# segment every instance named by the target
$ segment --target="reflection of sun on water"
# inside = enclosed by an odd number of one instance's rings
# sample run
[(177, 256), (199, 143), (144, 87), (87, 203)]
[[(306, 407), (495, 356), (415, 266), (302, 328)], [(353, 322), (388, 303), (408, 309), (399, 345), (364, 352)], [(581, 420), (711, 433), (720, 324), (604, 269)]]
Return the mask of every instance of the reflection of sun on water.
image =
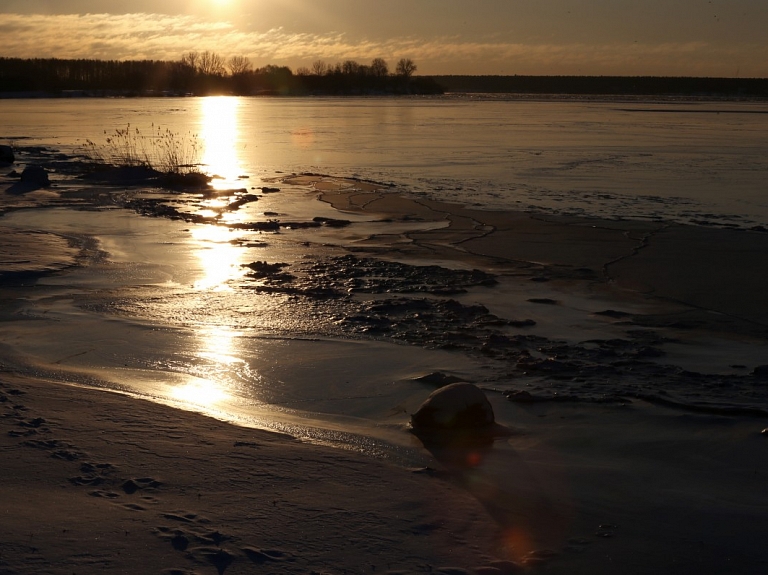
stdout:
[(240, 256), (240, 250), (230, 242), (232, 235), (227, 227), (212, 225), (205, 225), (192, 228), (191, 233), (194, 240), (193, 248), (201, 264), (201, 277), (194, 282), (195, 289), (220, 291), (230, 289), (227, 283), (231, 280), (242, 275)]
[(239, 135), (238, 117), (240, 100), (234, 97), (207, 97), (202, 100), (201, 109), (201, 138), (204, 148), (202, 161), (210, 175), (219, 176), (224, 179), (214, 179), (211, 184), (217, 189), (223, 189), (232, 188), (242, 171), (237, 146)]
[(171, 393), (172, 397), (177, 400), (190, 404), (206, 407), (212, 406), (214, 404), (220, 402), (229, 398), (229, 396), (216, 382), (208, 380), (196, 380), (185, 385), (174, 388)]
[(211, 326), (202, 330), (200, 334), (201, 345), (197, 355), (202, 358), (209, 361), (220, 370), (227, 370), (234, 364), (242, 363), (243, 360), (235, 355), (236, 350), (234, 345), (237, 334), (231, 328), (224, 326)]
[(172, 392), (174, 398), (183, 402), (206, 407), (210, 407), (219, 402), (231, 399), (231, 395), (227, 390), (227, 381), (229, 373), (244, 363), (242, 359), (236, 355), (235, 339), (238, 335), (228, 327), (216, 326), (206, 327), (202, 328), (199, 334), (199, 347), (196, 353), (197, 360), (196, 365), (197, 378), (183, 386), (176, 387)]

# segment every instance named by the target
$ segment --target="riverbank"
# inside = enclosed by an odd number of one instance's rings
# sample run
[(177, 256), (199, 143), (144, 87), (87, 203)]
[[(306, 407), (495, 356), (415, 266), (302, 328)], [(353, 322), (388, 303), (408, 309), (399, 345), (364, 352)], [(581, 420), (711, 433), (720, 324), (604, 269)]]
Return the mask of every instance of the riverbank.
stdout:
[[(15, 243), (26, 232), (28, 265), (45, 266), (43, 281), (4, 284), (2, 389), (3, 529), (0, 565), (10, 573), (132, 572), (239, 573), (259, 567), (274, 573), (425, 572), (514, 573), (510, 560), (531, 573), (728, 573), (762, 573), (767, 561), (759, 536), (767, 504), (764, 410), (765, 311), (757, 262), (767, 235), (758, 231), (709, 229), (655, 222), (586, 219), (530, 213), (471, 210), (452, 204), (404, 198), (377, 184), (319, 176), (279, 176), (257, 202), (262, 219), (280, 220), (277, 234), (238, 228), (214, 242), (195, 239), (199, 231), (220, 227), (182, 219), (204, 208), (198, 196), (156, 196), (175, 206), (174, 221), (141, 217), (114, 205), (126, 192), (63, 180), (53, 188), (7, 198), (15, 209), (0, 220)], [(298, 432), (301, 441), (140, 400), (137, 395), (173, 404), (157, 390), (210, 378), (231, 394), (222, 364), (246, 355), (266, 390), (261, 408), (277, 419), (302, 412), (343, 431), (382, 428), (425, 463), (413, 467), (327, 447)], [(438, 370), (484, 387), (509, 437), (489, 445), (426, 450), (405, 430), (408, 418), (439, 378), (415, 379)], [(84, 373), (123, 385), (127, 396), (66, 385)], [(258, 331), (233, 343), (205, 335), (207, 323)], [(223, 275), (211, 280), (212, 261), (196, 255), (239, 253)], [(285, 266), (256, 266), (260, 279), (230, 271), (255, 260)], [(59, 208), (54, 217), (29, 220), (20, 208)], [(174, 404), (218, 415), (190, 396)], [(345, 225), (308, 225), (331, 215)], [(226, 356), (208, 372), (202, 358)], [(154, 385), (139, 393), (138, 373)], [(64, 222), (79, 235), (53, 230)]]
[(247, 573), (260, 568), (270, 572), (517, 573), (507, 561), (514, 559), (533, 573), (613, 573), (617, 567), (635, 572), (761, 573), (766, 564), (760, 537), (765, 510), (765, 438), (758, 435), (756, 421), (688, 415), (640, 406), (624, 408), (585, 408), (571, 405), (526, 407), (517, 413), (517, 436), (482, 453), (474, 470), (436, 463), (436, 468), (402, 469), (342, 451), (297, 442), (287, 437), (228, 425), (205, 417), (114, 394), (2, 375), (2, 409), (3, 517), (0, 563), (4, 573), (106, 573), (110, 572)]

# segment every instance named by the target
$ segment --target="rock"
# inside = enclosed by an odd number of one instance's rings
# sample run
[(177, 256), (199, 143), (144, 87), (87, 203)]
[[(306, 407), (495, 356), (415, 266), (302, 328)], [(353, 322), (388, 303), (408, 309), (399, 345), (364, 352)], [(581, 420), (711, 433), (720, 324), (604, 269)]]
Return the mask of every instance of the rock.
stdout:
[(513, 391), (509, 391), (504, 394), (509, 400), (513, 402), (526, 403), (532, 403), (540, 400), (534, 396), (529, 392), (525, 390), (515, 390)]
[(440, 372), (434, 372), (423, 376), (415, 378), (414, 381), (439, 387), (443, 387), (451, 384), (465, 381), (464, 379), (451, 375)]
[(0, 145), (0, 163), (6, 163), (11, 164), (15, 162), (15, 158), (12, 146), (4, 145)]
[(50, 185), (50, 181), (48, 176), (48, 172), (41, 166), (31, 165), (24, 169), (21, 175), (21, 182), (42, 187), (46, 187)]
[(205, 189), (209, 187), (210, 182), (212, 178), (204, 174), (196, 172), (182, 173), (175, 173), (171, 172), (160, 175), (158, 180), (161, 187), (177, 191)]
[(465, 383), (454, 383), (434, 391), (424, 402), (411, 418), (412, 427), (416, 431), (465, 430), (488, 430), (494, 426), (495, 419), (492, 407), (483, 391), (473, 384)]
[(756, 377), (763, 378), (768, 378), (768, 365), (762, 365), (755, 367), (752, 372), (752, 375)]

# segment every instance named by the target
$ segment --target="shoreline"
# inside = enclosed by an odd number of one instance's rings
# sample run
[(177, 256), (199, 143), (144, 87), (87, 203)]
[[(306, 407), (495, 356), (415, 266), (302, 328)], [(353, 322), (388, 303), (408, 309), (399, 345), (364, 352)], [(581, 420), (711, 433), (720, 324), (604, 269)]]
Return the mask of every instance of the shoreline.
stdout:
[[(286, 269), (301, 278), (285, 284), (263, 284), (283, 305), (313, 291), (312, 272), (334, 290), (343, 284), (333, 272), (340, 251), (356, 257), (342, 272), (369, 265), (372, 276), (396, 270), (411, 287), (425, 281), (417, 266), (436, 263), (454, 271), (489, 269), (498, 280), (495, 286), (470, 285), (463, 294), (444, 296), (439, 291), (460, 276), (449, 274), (436, 291), (412, 295), (389, 286), (400, 302), (455, 298), (464, 314), (480, 305), (497, 318), (534, 319), (536, 324), (514, 328), (531, 359), (473, 316), (447, 316), (448, 324), (433, 324), (427, 345), (444, 345), (455, 331), (454, 354), (487, 360), (489, 368), (466, 368), (491, 398), (498, 418), (513, 434), (489, 448), (430, 453), (436, 465), (414, 472), (367, 457), (219, 421), (124, 396), (59, 385), (7, 372), (0, 374), (3, 435), (0, 455), (8, 480), (0, 489), (5, 502), (0, 565), (11, 573), (113, 572), (117, 568), (174, 573), (246, 573), (256, 565), (276, 573), (421, 572), (451, 566), (445, 573), (613, 573), (620, 571), (679, 573), (682, 566), (703, 573), (760, 573), (768, 562), (759, 541), (762, 512), (768, 505), (762, 483), (767, 474), (763, 418), (686, 412), (623, 396), (605, 403), (590, 401), (628, 377), (642, 386), (658, 379), (692, 401), (703, 386), (724, 401), (738, 381), (755, 383), (754, 401), (763, 402), (759, 359), (767, 344), (765, 313), (751, 249), (764, 254), (768, 234), (512, 212), (475, 211), (457, 205), (398, 197), (365, 182), (296, 175), (282, 192), (261, 199), (263, 211), (279, 205), (291, 222), (318, 216), (315, 197), (354, 220), (349, 227), (286, 230), (263, 243), (290, 242), (301, 246)], [(416, 352), (425, 323), (370, 332), (379, 317), (398, 318), (391, 309), (382, 316), (365, 302), (387, 296), (364, 290), (334, 306), (317, 298), (294, 300), (319, 312), (330, 306), (330, 321), (313, 328), (360, 341), (391, 341)], [(87, 184), (15, 197), (18, 202), (62, 204), (61, 195), (86, 198)], [(431, 390), (402, 380), (399, 422)], [(716, 276), (690, 270), (720, 267), (731, 260), (730, 293), (721, 291)], [(304, 277), (301, 257), (311, 254), (331, 259)], [(350, 366), (348, 376), (364, 385), (373, 375), (363, 363)], [(658, 363), (686, 360), (690, 369), (673, 373), (653, 371)], [(509, 401), (503, 392), (527, 390), (536, 401)], [(617, 337), (637, 330), (661, 332), (657, 339)], [(740, 351), (746, 361), (737, 369), (720, 360)], [(566, 396), (587, 384), (598, 387), (570, 402)], [(21, 318), (5, 307), (4, 331)], [(411, 267), (376, 267), (375, 262), (408, 262)], [(334, 324), (341, 310), (359, 322)], [(30, 309), (22, 287), (17, 288), (17, 304)], [(699, 252), (702, 238), (722, 251)], [(178, 239), (197, 228), (181, 221)], [(304, 366), (284, 365), (279, 380)], [(709, 367), (704, 378), (690, 374), (696, 365)], [(31, 503), (30, 492), (46, 511)]]

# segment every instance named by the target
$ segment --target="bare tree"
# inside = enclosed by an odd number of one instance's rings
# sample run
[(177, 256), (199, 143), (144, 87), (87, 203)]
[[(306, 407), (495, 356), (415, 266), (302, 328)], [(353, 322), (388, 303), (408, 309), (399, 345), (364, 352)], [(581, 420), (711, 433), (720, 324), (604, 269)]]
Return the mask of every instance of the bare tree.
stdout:
[(308, 67), (306, 67), (302, 66), (302, 67), (297, 68), (295, 74), (298, 76), (308, 76), (312, 73)]
[(312, 63), (312, 72), (314, 75), (321, 76), (326, 75), (329, 71), (329, 66), (324, 60), (318, 60)]
[(416, 64), (409, 58), (403, 58), (398, 61), (396, 68), (396, 74), (403, 77), (408, 79), (414, 74), (417, 69)]
[(345, 60), (341, 65), (342, 73), (349, 75), (359, 74), (361, 67), (359, 63), (353, 60)]
[(225, 72), (225, 62), (224, 58), (214, 52), (204, 51), (199, 55), (198, 70), (201, 74), (210, 75), (223, 75)]
[(228, 65), (229, 71), (231, 76), (235, 76), (243, 74), (251, 70), (252, 66), (250, 61), (248, 57), (242, 56), (233, 56), (228, 60)]
[(182, 55), (181, 61), (182, 65), (187, 66), (193, 69), (193, 70), (197, 70), (199, 62), (200, 57), (199, 53), (194, 51), (190, 51)]
[(369, 70), (372, 75), (379, 78), (385, 77), (389, 75), (389, 71), (387, 63), (384, 59), (380, 58), (375, 58), (371, 63)]

